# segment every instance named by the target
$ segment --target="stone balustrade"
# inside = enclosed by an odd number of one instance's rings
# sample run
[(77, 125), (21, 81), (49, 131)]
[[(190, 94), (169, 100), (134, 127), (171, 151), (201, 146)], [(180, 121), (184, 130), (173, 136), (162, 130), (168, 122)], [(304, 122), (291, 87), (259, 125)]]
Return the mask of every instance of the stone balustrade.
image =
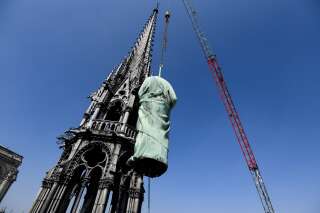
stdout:
[(101, 120), (96, 119), (95, 121), (94, 119), (91, 128), (91, 129), (96, 131), (100, 131), (107, 134), (115, 134), (115, 135), (124, 137), (131, 140), (134, 140), (137, 133), (137, 132), (134, 128), (127, 124), (115, 121)]

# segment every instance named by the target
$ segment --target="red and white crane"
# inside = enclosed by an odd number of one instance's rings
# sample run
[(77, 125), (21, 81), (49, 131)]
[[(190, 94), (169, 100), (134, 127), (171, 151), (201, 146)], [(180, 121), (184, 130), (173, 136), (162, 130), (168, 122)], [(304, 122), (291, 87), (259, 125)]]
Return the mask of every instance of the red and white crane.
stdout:
[(200, 28), (198, 22), (197, 13), (194, 8), (190, 0), (182, 0), (189, 17), (192, 23), (193, 30), (194, 30), (200, 43), (203, 52), (209, 66), (211, 72), (218, 88), (220, 96), (222, 100), (226, 110), (242, 152), (250, 172), (252, 176), (265, 212), (266, 213), (275, 213), (265, 185), (263, 181), (262, 177), (253, 152), (251, 148), (247, 137), (232, 99), (223, 76), (222, 70), (217, 61), (216, 57), (213, 53), (208, 44), (208, 41), (203, 32)]

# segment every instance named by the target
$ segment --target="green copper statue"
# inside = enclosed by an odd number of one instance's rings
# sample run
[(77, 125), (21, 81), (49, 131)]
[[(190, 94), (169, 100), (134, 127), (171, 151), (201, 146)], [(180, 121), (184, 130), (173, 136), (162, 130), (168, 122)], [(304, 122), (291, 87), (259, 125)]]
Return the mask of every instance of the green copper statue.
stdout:
[(145, 79), (138, 93), (140, 99), (139, 104), (140, 104), (138, 114), (137, 128), (138, 132), (134, 149), (134, 155), (129, 160), (129, 164), (134, 165), (136, 169), (145, 175), (151, 177), (157, 177), (163, 174), (167, 170), (168, 164), (168, 148), (170, 124), (169, 116), (172, 108), (175, 104), (177, 99), (175, 92), (169, 82), (158, 76), (152, 76)]

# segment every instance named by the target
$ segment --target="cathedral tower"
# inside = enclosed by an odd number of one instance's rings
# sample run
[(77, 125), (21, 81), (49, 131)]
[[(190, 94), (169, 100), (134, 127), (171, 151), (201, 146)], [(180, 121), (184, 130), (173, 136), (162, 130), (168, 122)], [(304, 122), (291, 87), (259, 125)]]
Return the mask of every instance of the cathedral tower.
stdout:
[(113, 213), (140, 213), (143, 200), (144, 189), (143, 184), (143, 176), (127, 165), (127, 160), (133, 155), (135, 139), (137, 132), (135, 128), (138, 108), (137, 92), (145, 78), (150, 75), (151, 54), (158, 9), (154, 9), (144, 28), (131, 51), (118, 67), (112, 71), (98, 90), (90, 96), (91, 102), (78, 128), (68, 130), (59, 138), (63, 152), (58, 162), (47, 174), (43, 181), (41, 188), (31, 209), (31, 213), (63, 212), (98, 213), (108, 212)]

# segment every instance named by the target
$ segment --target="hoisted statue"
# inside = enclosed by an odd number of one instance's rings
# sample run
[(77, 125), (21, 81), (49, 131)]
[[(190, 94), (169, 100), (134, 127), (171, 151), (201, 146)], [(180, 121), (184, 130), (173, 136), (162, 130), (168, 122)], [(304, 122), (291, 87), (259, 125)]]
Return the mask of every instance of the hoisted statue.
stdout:
[(140, 103), (138, 114), (137, 128), (138, 132), (134, 149), (134, 155), (129, 160), (129, 164), (133, 165), (136, 169), (136, 170), (149, 177), (157, 177), (163, 174), (167, 170), (168, 164), (168, 148), (170, 124), (169, 116), (172, 108), (175, 104), (177, 99), (175, 92), (169, 82), (158, 76), (152, 76), (145, 79), (138, 93), (139, 97), (139, 105)]

